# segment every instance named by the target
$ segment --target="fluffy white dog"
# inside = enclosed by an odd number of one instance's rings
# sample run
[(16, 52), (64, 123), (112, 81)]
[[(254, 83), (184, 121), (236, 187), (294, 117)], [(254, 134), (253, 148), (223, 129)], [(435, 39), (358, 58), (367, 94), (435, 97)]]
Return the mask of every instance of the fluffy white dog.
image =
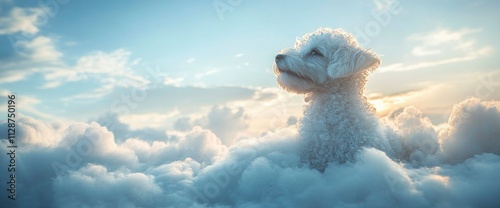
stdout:
[(287, 91), (301, 94), (305, 94), (306, 106), (300, 128), (300, 132), (302, 145), (301, 160), (313, 167), (323, 172), (329, 163), (342, 163), (354, 161), (356, 153), (364, 147), (372, 147), (382, 150), (391, 156), (391, 143), (381, 130), (378, 119), (374, 115), (375, 110), (363, 95), (368, 74), (379, 66), (380, 60), (376, 54), (369, 50), (361, 48), (357, 43), (353, 35), (347, 33), (340, 29), (321, 28), (316, 31), (305, 35), (296, 41), (294, 48), (282, 50), (275, 58), (273, 69), (277, 77), (278, 84)]

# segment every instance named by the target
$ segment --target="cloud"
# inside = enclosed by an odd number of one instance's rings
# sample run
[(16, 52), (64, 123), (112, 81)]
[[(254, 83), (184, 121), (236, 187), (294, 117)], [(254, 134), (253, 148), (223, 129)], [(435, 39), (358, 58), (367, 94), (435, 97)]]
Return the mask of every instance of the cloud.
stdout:
[(19, 96), (14, 93), (15, 92), (5, 90), (5, 91), (0, 90), (0, 97), (1, 95), (0, 102), (4, 100), (4, 102), (0, 104), (0, 107), (5, 107), (3, 108), (7, 109), (7, 96), (12, 94), (16, 95), (15, 101), (15, 102), (19, 104), (22, 103), (22, 114), (33, 116), (38, 117), (36, 118), (41, 118), (54, 121), (64, 121), (65, 119), (57, 117), (51, 113), (49, 113), (39, 109), (39, 107), (42, 103), (41, 100), (35, 97), (29, 96), (27, 95)]
[[(483, 102), (473, 99), (458, 104), (448, 124), (449, 128), (440, 132), (438, 155), (450, 156), (426, 165), (414, 165), (388, 157), (385, 153), (375, 149), (364, 149), (357, 153), (356, 162), (340, 165), (330, 164), (323, 174), (300, 163), (299, 155), (300, 138), (296, 126), (273, 131), (261, 137), (243, 139), (228, 149), (211, 131), (198, 127), (186, 132), (167, 131), (164, 139), (153, 141), (141, 138), (129, 138), (122, 142), (115, 140), (113, 133), (96, 123), (71, 122), (64, 124), (49, 123), (26, 117), (19, 119), (19, 151), (22, 157), (17, 158), (17, 164), (20, 169), (17, 176), (17, 189), (25, 200), (16, 201), (18, 207), (82, 207), (89, 206), (152, 207), (322, 207), (440, 207), (444, 206), (495, 207), (500, 205), (496, 197), (500, 192), (497, 176), (500, 169), (500, 154), (495, 147), (500, 134), (496, 128), (500, 122), (500, 105), (496, 102)], [(392, 115), (396, 130), (402, 135), (421, 135), (420, 139), (433, 136), (421, 132), (432, 132), (432, 125), (416, 109), (408, 108)], [(1, 140), (0, 151), (6, 152), (6, 140)], [(0, 166), (8, 166), (4, 156), (0, 161)], [(409, 144), (417, 140), (410, 136)], [(224, 108), (218, 108), (217, 112), (224, 112)], [(0, 188), (8, 188), (6, 182)], [(5, 130), (5, 120), (1, 128)]]
[[(59, 207), (77, 207), (84, 204), (90, 207), (127, 207), (133, 204), (138, 207), (150, 207), (155, 205), (155, 198), (162, 197), (162, 190), (154, 180), (154, 176), (141, 173), (132, 173), (125, 171), (108, 172), (105, 166), (90, 164), (76, 171), (71, 172), (66, 176), (56, 178), (53, 185), (55, 191), (54, 196), (54, 202)], [(95, 190), (93, 191), (81, 191), (79, 190)]]
[(411, 53), (416, 56), (423, 56), (439, 54), (443, 52), (440, 47), (445, 46), (451, 46), (457, 49), (465, 50), (470, 49), (474, 42), (472, 41), (464, 42), (464, 37), (470, 34), (476, 33), (482, 31), (479, 29), (474, 29), (464, 28), (457, 31), (453, 31), (441, 28), (434, 31), (428, 33), (418, 34), (411, 35), (408, 40), (416, 41), (420, 42), (421, 45), (414, 47)]
[(218, 73), (222, 70), (219, 69), (210, 69), (210, 70), (200, 73), (194, 75), (194, 76), (196, 79), (200, 79), (204, 77)]
[(397, 108), (403, 104), (407, 104), (406, 101), (412, 97), (418, 96), (418, 95), (422, 93), (423, 89), (417, 89), (415, 90), (410, 90), (394, 93), (388, 95), (384, 95), (379, 93), (372, 93), (367, 96), (371, 104), (376, 108), (378, 116), (379, 115), (384, 116), (391, 112)]
[(169, 86), (169, 85), (177, 87), (180, 87), (182, 82), (185, 79), (181, 77), (177, 78), (173, 78), (171, 77), (165, 76), (163, 83), (165, 85)]
[[(372, 89), (373, 92), (366, 95), (370, 102), (377, 110), (377, 115), (381, 116), (385, 116), (398, 109), (404, 108), (408, 106), (414, 106), (422, 111), (423, 114), (427, 116), (436, 124), (447, 122), (453, 105), (465, 99), (476, 97), (486, 101), (491, 100), (500, 100), (500, 81), (500, 73), (492, 71), (482, 71), (484, 72), (464, 73), (460, 73), (446, 77), (440, 76), (433, 76), (424, 80), (420, 80), (415, 76), (403, 76), (399, 78), (390, 78), (391, 76), (385, 75), (379, 79), (371, 79), (375, 82), (379, 81), (384, 83), (388, 86), (392, 86), (398, 83), (413, 83), (406, 89), (401, 89), (392, 93), (378, 93), (380, 92), (390, 90), (395, 88), (379, 89)], [(436, 75), (436, 72), (432, 71), (428, 73)]]
[(177, 130), (182, 131), (186, 131), (197, 125), (210, 130), (216, 134), (226, 146), (230, 146), (239, 140), (264, 134), (269, 131), (295, 124), (298, 120), (293, 118), (300, 116), (303, 103), (303, 98), (292, 95), (278, 88), (258, 88), (253, 90), (253, 95), (244, 99), (231, 100), (221, 103), (214, 103), (213, 105), (205, 107), (203, 111), (180, 113), (184, 115), (177, 118), (173, 123), (172, 127)]
[(223, 145), (217, 137), (208, 130), (203, 129), (199, 127), (194, 127), (191, 131), (185, 132), (170, 132), (160, 140), (152, 141), (147, 141), (147, 139), (133, 138), (127, 139), (120, 144), (120, 147), (132, 151), (134, 156), (136, 156), (141, 164), (156, 165), (167, 164), (176, 161), (189, 159), (194, 160), (198, 163), (205, 165), (210, 164), (224, 157), (227, 153), (227, 147)]
[(26, 50), (20, 52), (21, 55), (29, 59), (39, 62), (44, 62), (44, 61), (48, 62), (53, 61), (57, 62), (63, 54), (56, 50), (54, 44), (54, 40), (48, 37), (44, 36), (38, 36), (30, 40), (22, 40), (15, 43), (20, 47)]
[(417, 69), (433, 67), (441, 65), (459, 62), (470, 61), (482, 56), (487, 55), (491, 53), (491, 48), (487, 47), (481, 49), (480, 50), (471, 52), (463, 56), (459, 57), (443, 59), (438, 61), (427, 61), (414, 64), (409, 64), (411, 65), (400, 63), (392, 64), (381, 68), (376, 71), (383, 72), (395, 72), (415, 70)]
[(452, 63), (469, 61), (491, 54), (492, 48), (488, 46), (480, 47), (477, 46), (474, 39), (467, 37), (473, 34), (480, 32), (480, 29), (474, 29), (464, 28), (456, 31), (440, 28), (427, 33), (414, 34), (406, 38), (410, 41), (419, 43), (412, 50), (412, 54), (416, 57), (429, 57), (427, 56), (440, 57), (436, 60), (432, 60), (426, 59), (420, 62), (408, 64), (404, 63), (396, 63), (384, 66), (377, 70), (378, 72), (407, 71), (438, 66)]
[(21, 32), (32, 34), (39, 32), (39, 28), (38, 27), (37, 22), (40, 17), (44, 12), (42, 8), (25, 8), (13, 7), (8, 15), (0, 18), (0, 35), (10, 34), (14, 33)]
[(375, 6), (376, 11), (384, 11), (388, 10), (399, 1), (397, 0), (375, 0), (372, 2), (376, 5)]
[(61, 63), (59, 59), (63, 55), (54, 47), (54, 41), (52, 38), (45, 36), (38, 36), (29, 40), (20, 40), (12, 44), (18, 52), (16, 55), (10, 58), (1, 60), (0, 62), (2, 69), (0, 72), (1, 78), (0, 79), (0, 83), (5, 83), (21, 81), (29, 77), (30, 75), (56, 69), (57, 70), (61, 69)]
[(469, 99), (454, 106), (448, 124), (444, 129), (440, 131), (440, 140), (443, 150), (443, 157), (448, 161), (454, 163), (459, 163), (479, 153), (492, 153), (500, 155), (500, 143), (497, 141), (500, 137), (500, 130), (498, 127), (500, 120), (500, 102), (482, 102), (478, 99)]
[(192, 63), (197, 59), (193, 58), (189, 58), (186, 62), (186, 63), (191, 64)]
[(118, 115), (110, 113), (106, 113), (98, 117), (98, 118), (94, 120), (102, 126), (105, 127), (110, 131), (113, 132), (116, 143), (121, 143), (127, 139), (132, 138), (136, 138), (140, 137), (146, 141), (161, 141), (166, 140), (167, 136), (165, 131), (146, 127), (139, 129), (131, 129), (129, 125), (121, 122)]
[[(18, 82), (29, 78), (29, 76), (36, 74), (42, 74), (45, 81), (41, 88), (44, 89), (59, 87), (67, 83), (72, 82), (91, 80), (99, 82), (86, 87), (90, 87), (89, 92), (74, 95), (74, 99), (83, 98), (92, 98), (99, 97), (108, 93), (115, 87), (142, 87), (152, 82), (145, 77), (150, 77), (150, 71), (146, 70), (138, 72), (136, 68), (140, 60), (130, 60), (131, 53), (124, 49), (118, 49), (109, 53), (98, 51), (92, 53), (78, 58), (76, 62), (73, 66), (67, 64), (62, 61), (62, 53), (56, 49), (56, 42), (53, 37), (41, 36), (37, 36), (27, 40), (20, 40), (14, 43), (19, 52), (11, 58), (0, 61), (3, 70), (0, 71), (0, 83)], [(155, 73), (154, 76), (162, 76)]]
[(243, 57), (245, 55), (243, 53), (239, 53), (235, 55), (235, 58)]
[(210, 130), (221, 139), (222, 143), (227, 146), (230, 146), (239, 140), (242, 135), (240, 134), (248, 128), (248, 117), (245, 113), (243, 108), (232, 109), (226, 106), (213, 106), (210, 111), (207, 115), (201, 118), (194, 120), (188, 117), (182, 117), (177, 120), (173, 126), (178, 130), (189, 130), (194, 126), (198, 125), (205, 128)]
[[(17, 124), (16, 128), (19, 133), (16, 136), (16, 141), (19, 145), (28, 146), (51, 147), (57, 147), (65, 132), (63, 131), (68, 127), (61, 123), (48, 124), (44, 122), (28, 117), (22, 117), (17, 120), (18, 126)], [(0, 126), (2, 130), (7, 129), (7, 125), (8, 124), (4, 123)], [(4, 133), (7, 135), (7, 132)]]
[(104, 85), (122, 86), (124, 87), (133, 86), (137, 87), (147, 85), (150, 81), (133, 71), (132, 67), (138, 63), (138, 60), (130, 60), (131, 53), (124, 49), (117, 49), (117, 50), (107, 53), (99, 51), (93, 53), (89, 55), (83, 56), (78, 59), (75, 66), (62, 69), (52, 70), (44, 74), (45, 79), (59, 82), (59, 84), (77, 81), (85, 79), (97, 80)]
[(409, 106), (395, 111), (386, 117), (385, 120), (386, 125), (390, 126), (393, 131), (397, 136), (390, 141), (400, 143), (400, 144), (392, 146), (402, 146), (402, 150), (396, 150), (397, 158), (409, 162), (414, 165), (420, 165), (423, 163), (434, 163), (436, 159), (434, 157), (435, 153), (439, 150), (438, 135), (430, 119), (423, 115), (421, 111), (412, 106)]

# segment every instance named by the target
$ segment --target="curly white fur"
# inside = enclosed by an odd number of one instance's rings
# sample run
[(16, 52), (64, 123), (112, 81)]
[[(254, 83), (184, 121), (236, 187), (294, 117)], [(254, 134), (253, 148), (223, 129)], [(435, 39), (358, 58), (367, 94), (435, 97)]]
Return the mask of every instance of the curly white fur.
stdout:
[(340, 29), (321, 28), (316, 31), (305, 35), (302, 39), (298, 39), (293, 49), (284, 49), (277, 56), (273, 67), (279, 85), (288, 91), (305, 95), (307, 104), (300, 128), (302, 146), (301, 160), (307, 163), (314, 168), (323, 171), (330, 162), (335, 163), (354, 162), (356, 153), (364, 147), (374, 147), (391, 155), (391, 143), (387, 138), (384, 131), (380, 128), (379, 121), (374, 115), (375, 110), (363, 95), (368, 74), (379, 66), (380, 61), (377, 55), (369, 50), (359, 47), (354, 37)]

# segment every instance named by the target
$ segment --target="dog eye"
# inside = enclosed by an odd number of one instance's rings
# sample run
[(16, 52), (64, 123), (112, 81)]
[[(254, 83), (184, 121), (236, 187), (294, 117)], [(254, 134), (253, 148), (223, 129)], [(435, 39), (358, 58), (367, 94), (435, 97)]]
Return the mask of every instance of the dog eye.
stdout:
[(313, 49), (310, 53), (310, 55), (318, 55), (322, 56), (321, 52), (320, 54), (319, 51), (317, 49)]

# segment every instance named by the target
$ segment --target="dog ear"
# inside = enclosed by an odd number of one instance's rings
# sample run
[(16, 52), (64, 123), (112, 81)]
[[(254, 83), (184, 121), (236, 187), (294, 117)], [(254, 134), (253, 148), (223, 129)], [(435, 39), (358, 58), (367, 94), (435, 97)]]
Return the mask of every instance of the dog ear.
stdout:
[(348, 49), (338, 50), (331, 58), (332, 61), (328, 64), (327, 71), (328, 75), (332, 78), (336, 78), (347, 77), (364, 70), (370, 72), (377, 68), (380, 64), (380, 60), (378, 56), (374, 53), (370, 51), (356, 48), (350, 50)]

